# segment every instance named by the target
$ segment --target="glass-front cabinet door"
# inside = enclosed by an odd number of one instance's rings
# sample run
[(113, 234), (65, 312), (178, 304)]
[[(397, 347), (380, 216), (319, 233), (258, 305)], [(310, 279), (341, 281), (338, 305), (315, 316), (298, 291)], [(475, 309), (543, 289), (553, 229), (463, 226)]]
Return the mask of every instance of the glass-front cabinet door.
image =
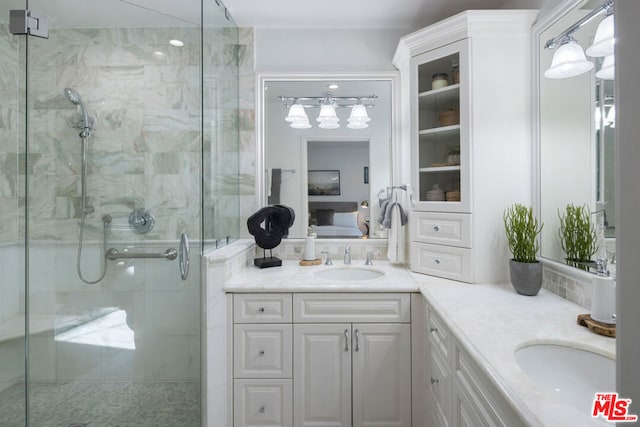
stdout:
[(413, 57), (411, 69), (413, 114), (412, 145), (412, 158), (414, 181), (417, 186), (416, 210), (452, 212), (470, 212), (470, 206), (468, 120), (467, 83), (468, 69), (467, 41), (463, 40)]

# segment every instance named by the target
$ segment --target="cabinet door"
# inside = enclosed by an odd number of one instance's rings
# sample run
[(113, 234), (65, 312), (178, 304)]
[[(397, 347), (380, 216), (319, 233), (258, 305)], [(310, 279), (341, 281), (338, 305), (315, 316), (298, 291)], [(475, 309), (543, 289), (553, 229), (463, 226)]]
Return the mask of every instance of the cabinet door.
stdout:
[(353, 386), (353, 427), (396, 427), (411, 427), (411, 383), (410, 324), (354, 324), (352, 328)]
[[(415, 185), (418, 191), (416, 210), (452, 212), (470, 212), (471, 203), (470, 184), (469, 116), (468, 87), (469, 65), (467, 39), (412, 57), (411, 64), (412, 157)], [(446, 80), (444, 87), (432, 80), (442, 81)]]
[(314, 426), (333, 427), (344, 427), (351, 426), (351, 351), (352, 345), (350, 324), (294, 324), (293, 376), (294, 380), (294, 423), (296, 427)]

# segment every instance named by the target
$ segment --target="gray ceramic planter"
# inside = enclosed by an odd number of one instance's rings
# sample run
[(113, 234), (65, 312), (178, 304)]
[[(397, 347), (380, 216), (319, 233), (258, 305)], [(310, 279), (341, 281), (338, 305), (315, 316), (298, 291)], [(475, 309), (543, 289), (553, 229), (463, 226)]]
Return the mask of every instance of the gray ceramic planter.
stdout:
[(512, 285), (518, 294), (530, 296), (536, 296), (542, 286), (542, 263), (538, 261), (534, 263), (527, 263), (517, 262), (512, 259), (510, 261), (510, 276)]

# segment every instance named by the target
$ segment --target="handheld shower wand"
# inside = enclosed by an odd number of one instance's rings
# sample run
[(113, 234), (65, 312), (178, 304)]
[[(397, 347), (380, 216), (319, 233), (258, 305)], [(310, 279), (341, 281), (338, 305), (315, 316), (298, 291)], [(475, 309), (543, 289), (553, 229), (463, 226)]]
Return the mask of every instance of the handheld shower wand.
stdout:
[(65, 88), (63, 91), (64, 96), (75, 105), (79, 106), (82, 115), (81, 130), (79, 135), (82, 140), (81, 190), (81, 200), (80, 227), (77, 257), (77, 274), (82, 281), (88, 284), (93, 284), (102, 280), (106, 274), (106, 251), (108, 230), (111, 222), (111, 217), (105, 214), (102, 219), (103, 223), (103, 255), (101, 259), (101, 271), (99, 277), (95, 280), (89, 280), (83, 275), (81, 267), (82, 251), (84, 236), (86, 215), (95, 211), (93, 206), (87, 206), (87, 172), (88, 150), (88, 141), (91, 134), (91, 121), (82, 98), (76, 90), (71, 88)]
[(86, 137), (90, 136), (92, 128), (91, 127), (91, 122), (85, 105), (81, 96), (75, 89), (66, 87), (63, 91), (64, 96), (71, 102), (76, 105), (80, 107), (82, 118), (81, 127), (82, 131), (79, 137)]

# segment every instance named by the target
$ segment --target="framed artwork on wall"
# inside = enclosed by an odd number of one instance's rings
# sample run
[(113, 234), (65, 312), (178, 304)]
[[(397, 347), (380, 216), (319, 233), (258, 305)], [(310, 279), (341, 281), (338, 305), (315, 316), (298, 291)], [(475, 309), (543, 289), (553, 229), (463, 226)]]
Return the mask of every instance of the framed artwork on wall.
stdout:
[(331, 196), (340, 195), (340, 170), (308, 170), (308, 196)]

